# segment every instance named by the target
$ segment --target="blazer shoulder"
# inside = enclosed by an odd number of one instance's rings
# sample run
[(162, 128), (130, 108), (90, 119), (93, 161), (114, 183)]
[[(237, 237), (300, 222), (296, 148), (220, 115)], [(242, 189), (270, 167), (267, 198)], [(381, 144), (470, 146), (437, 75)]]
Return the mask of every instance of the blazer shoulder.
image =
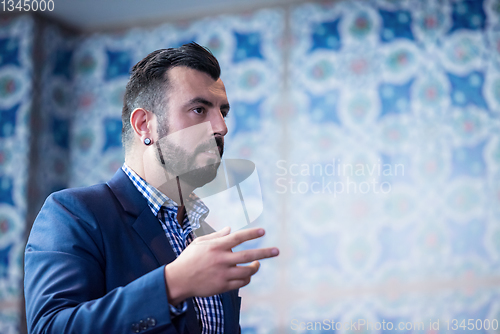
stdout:
[(64, 236), (62, 232), (70, 230), (74, 232), (70, 234), (78, 234), (78, 230), (84, 229), (89, 233), (94, 234), (100, 230), (99, 221), (103, 220), (100, 216), (110, 214), (116, 214), (122, 211), (121, 206), (116, 199), (108, 185), (103, 183), (87, 187), (65, 189), (50, 194), (45, 201), (33, 224), (30, 235), (30, 239), (39, 232), (58, 231), (57, 235)]
[(111, 211), (120, 211), (122, 208), (114, 193), (106, 183), (102, 183), (86, 187), (64, 189), (53, 193), (48, 196), (42, 208), (53, 208), (55, 206), (64, 208), (64, 209), (74, 213), (86, 220), (86, 219), (80, 215), (89, 215), (94, 216)]
[(112, 191), (106, 183), (98, 184), (86, 187), (70, 188), (64, 189), (53, 193), (49, 195), (46, 202), (50, 199), (54, 200), (60, 203), (76, 204), (81, 203), (92, 203), (101, 200), (101, 201), (106, 199), (112, 197)]

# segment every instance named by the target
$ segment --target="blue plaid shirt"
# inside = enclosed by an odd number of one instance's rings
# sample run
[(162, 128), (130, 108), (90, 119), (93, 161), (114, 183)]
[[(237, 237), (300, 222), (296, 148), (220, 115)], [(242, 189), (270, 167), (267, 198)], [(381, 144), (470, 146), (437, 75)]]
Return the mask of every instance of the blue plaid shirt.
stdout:
[[(171, 199), (149, 184), (139, 176), (124, 163), (122, 169), (139, 191), (145, 197), (152, 212), (158, 219), (161, 224), (172, 247), (177, 256), (194, 240), (193, 226), (196, 230), (200, 225), (200, 221), (205, 219), (209, 211), (200, 198), (193, 193), (185, 200), (186, 214), (182, 226), (177, 222), (176, 218), (178, 205)], [(223, 315), (223, 309), (220, 295), (216, 295), (209, 297), (194, 297), (195, 302), (194, 304), (197, 316), (202, 328), (202, 334), (219, 334), (223, 333), (224, 324)], [(188, 302), (184, 301), (181, 307), (177, 308), (170, 305), (170, 311), (172, 316), (178, 315), (186, 311)]]

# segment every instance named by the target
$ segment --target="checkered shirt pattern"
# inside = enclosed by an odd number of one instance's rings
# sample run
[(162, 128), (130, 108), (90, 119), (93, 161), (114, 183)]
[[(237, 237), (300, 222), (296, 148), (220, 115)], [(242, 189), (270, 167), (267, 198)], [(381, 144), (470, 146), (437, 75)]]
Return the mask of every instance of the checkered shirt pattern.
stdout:
[[(173, 249), (177, 256), (194, 240), (193, 226), (196, 230), (200, 225), (200, 220), (204, 220), (209, 211), (200, 198), (193, 193), (185, 200), (186, 213), (182, 228), (176, 219), (178, 205), (171, 199), (149, 184), (139, 176), (125, 164), (121, 168), (130, 179), (141, 194), (145, 197), (152, 212), (159, 220)], [(220, 295), (206, 297), (194, 297), (195, 303), (194, 304), (198, 319), (202, 327), (202, 334), (223, 334), (224, 328), (223, 309)], [(177, 315), (187, 310), (187, 302), (183, 303), (182, 310), (171, 307), (171, 312)]]

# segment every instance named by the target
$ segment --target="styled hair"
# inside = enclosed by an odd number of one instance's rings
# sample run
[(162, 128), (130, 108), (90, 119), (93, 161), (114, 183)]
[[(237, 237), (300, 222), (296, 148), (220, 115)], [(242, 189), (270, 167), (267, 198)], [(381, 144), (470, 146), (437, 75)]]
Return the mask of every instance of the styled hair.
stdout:
[(170, 48), (157, 50), (152, 52), (134, 66), (131, 71), (131, 75), (126, 87), (122, 112), (122, 142), (126, 152), (130, 148), (133, 137), (133, 131), (130, 121), (130, 116), (133, 110), (137, 108), (143, 108), (155, 114), (161, 120), (165, 115), (167, 104), (167, 92), (169, 88), (168, 74), (168, 70), (175, 67), (183, 66), (206, 73), (215, 80), (219, 79), (221, 70), (218, 61), (208, 49), (201, 46), (194, 42), (183, 45), (177, 48)]

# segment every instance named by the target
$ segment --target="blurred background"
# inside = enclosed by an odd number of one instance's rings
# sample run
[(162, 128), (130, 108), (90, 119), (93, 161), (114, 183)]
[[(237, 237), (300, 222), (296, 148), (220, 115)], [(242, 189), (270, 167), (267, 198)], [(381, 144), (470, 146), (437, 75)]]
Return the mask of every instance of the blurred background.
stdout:
[[(255, 224), (268, 230), (265, 239), (244, 247), (276, 245), (282, 250), (279, 259), (265, 261), (250, 285), (242, 289), (242, 333), (314, 333), (331, 332), (324, 328), (297, 330), (313, 321), (342, 321), (393, 322), (406, 324), (403, 333), (500, 332), (493, 325), (500, 317), (500, 0), (475, 0), (273, 1), (213, 0), (209, 1), (121, 0), (54, 0), (54, 11), (23, 12), (2, 10), (0, 29), (0, 333), (25, 333), (22, 280), (24, 246), (33, 220), (48, 194), (67, 187), (85, 186), (108, 180), (124, 162), (120, 139), (122, 99), (130, 68), (151, 51), (195, 41), (209, 48), (219, 60), (231, 107), (225, 157), (250, 159), (257, 165), (265, 210)], [(337, 330), (343, 333), (381, 333), (393, 331), (377, 327)], [(453, 320), (474, 319), (474, 331), (453, 327)], [(429, 323), (440, 321), (439, 329)]]

